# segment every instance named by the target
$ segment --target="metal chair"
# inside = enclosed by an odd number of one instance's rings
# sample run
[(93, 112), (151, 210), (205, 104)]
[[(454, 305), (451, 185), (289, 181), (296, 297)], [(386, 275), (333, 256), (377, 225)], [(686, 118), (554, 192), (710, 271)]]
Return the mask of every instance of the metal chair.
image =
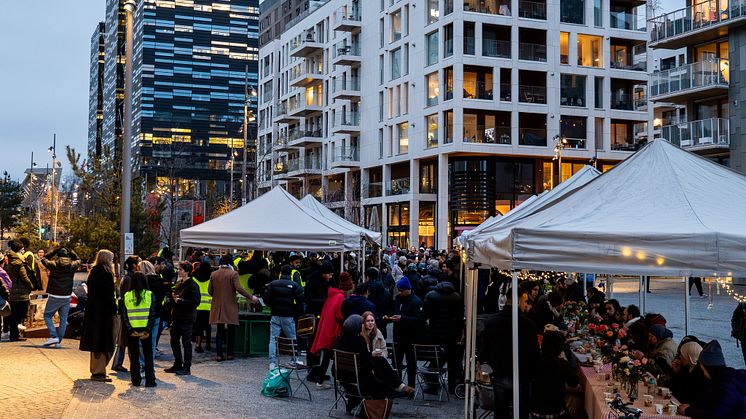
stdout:
[(396, 343), (392, 342), (387, 342), (386, 344), (388, 355), (388, 359), (391, 364), (393, 369), (397, 372), (403, 383), (405, 380), (406, 374), (406, 370), (403, 365), (399, 365), (397, 355), (397, 350)]
[[(300, 355), (296, 339), (292, 339), (278, 336), (276, 339), (278, 359), (278, 365), (288, 370), (288, 374), (281, 374), (282, 379), (287, 383), (290, 390), (290, 397), (294, 397), (294, 394), (303, 386), (306, 390), (309, 397), (309, 401), (312, 401), (312, 396), (309, 388), (306, 382), (307, 378), (307, 374), (301, 376), (300, 371), (307, 371), (311, 368), (306, 365), (294, 362), (292, 361)], [(299, 383), (294, 390), (290, 381), (294, 374)], [(279, 361), (281, 356), (288, 356), (291, 358), (290, 362), (283, 363)]]
[(340, 400), (346, 400), (351, 396), (357, 397), (360, 401), (352, 410), (353, 418), (359, 415), (362, 405), (362, 401), (367, 398), (362, 394), (360, 380), (358, 353), (334, 350), (334, 364), (333, 368), (334, 374), (334, 379), (335, 401), (329, 411), (329, 416), (331, 417), (332, 410), (336, 409)]
[(422, 399), (425, 400), (425, 393), (423, 388), (423, 384), (428, 382), (427, 377), (436, 378), (439, 386), (438, 395), (438, 401), (442, 401), (442, 396), (445, 392), (446, 401), (449, 401), (449, 397), (446, 377), (448, 370), (444, 366), (446, 362), (444, 355), (439, 345), (427, 345), (413, 344), (414, 355), (417, 366), (417, 381), (418, 387), (417, 392), (422, 392)]

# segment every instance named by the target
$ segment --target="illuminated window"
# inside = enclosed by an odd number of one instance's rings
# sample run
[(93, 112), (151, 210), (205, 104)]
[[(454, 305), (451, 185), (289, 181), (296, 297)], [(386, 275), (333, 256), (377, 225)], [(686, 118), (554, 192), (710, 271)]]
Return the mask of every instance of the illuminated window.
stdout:
[(438, 104), (439, 86), (438, 73), (437, 72), (426, 75), (427, 87), (427, 106), (432, 106)]
[(569, 64), (569, 32), (560, 32), (560, 60), (561, 64)]
[(427, 134), (427, 139), (426, 148), (433, 148), (438, 146), (438, 122), (437, 113), (432, 115), (426, 116)]
[(602, 49), (603, 41), (601, 36), (597, 36), (578, 34), (577, 37), (577, 62), (578, 66), (595, 67), (603, 67), (602, 54)]

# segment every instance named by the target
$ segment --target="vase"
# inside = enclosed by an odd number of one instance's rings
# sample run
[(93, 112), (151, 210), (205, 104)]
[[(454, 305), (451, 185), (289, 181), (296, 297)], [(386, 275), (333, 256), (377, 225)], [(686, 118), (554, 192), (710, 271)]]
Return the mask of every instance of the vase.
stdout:
[(638, 381), (636, 380), (629, 380), (627, 384), (627, 391), (628, 397), (631, 402), (634, 402), (638, 397)]

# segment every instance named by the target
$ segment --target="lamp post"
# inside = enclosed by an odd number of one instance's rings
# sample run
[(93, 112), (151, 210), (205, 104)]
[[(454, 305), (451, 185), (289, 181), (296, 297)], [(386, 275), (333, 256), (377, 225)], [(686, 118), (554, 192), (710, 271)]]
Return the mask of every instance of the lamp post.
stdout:
[(554, 152), (555, 152), (553, 160), (558, 160), (558, 165), (559, 167), (557, 180), (554, 185), (555, 187), (561, 182), (562, 172), (562, 154), (564, 149), (568, 147), (568, 142), (566, 138), (556, 135), (554, 138), (555, 145)]
[(256, 92), (255, 89), (248, 86), (248, 65), (245, 68), (245, 87), (244, 110), (243, 133), (243, 141), (244, 139), (243, 152), (242, 179), (242, 205), (246, 204), (247, 200), (247, 185), (248, 181), (247, 176), (247, 153), (249, 149), (248, 142), (248, 123), (255, 121), (255, 117), (249, 109), (251, 98), (256, 96)]
[(57, 195), (56, 172), (57, 165), (56, 156), (56, 134), (53, 134), (53, 145), (48, 148), (48, 150), (52, 155), (52, 164), (51, 183), (52, 187), (51, 192), (51, 201), (52, 206), (51, 210), (52, 212), (51, 216), (52, 228), (52, 238), (50, 246), (57, 241)]
[[(35, 176), (33, 170), (36, 165), (37, 165), (34, 161), (34, 154), (32, 150), (31, 155), (31, 161), (29, 173), (29, 182), (30, 186), (29, 190), (32, 195), (34, 191), (34, 184)], [(33, 206), (31, 202), (29, 202), (28, 213), (28, 237), (31, 237), (32, 213), (32, 206)]]
[(124, 4), (124, 8), (126, 16), (125, 69), (124, 102), (124, 114), (122, 144), (122, 186), (120, 232), (120, 269), (123, 269), (126, 256), (125, 253), (125, 236), (130, 233), (131, 170), (131, 140), (132, 118), (132, 86), (133, 70), (132, 66), (133, 60), (133, 14), (136, 8), (136, 2), (133, 0), (126, 0)]

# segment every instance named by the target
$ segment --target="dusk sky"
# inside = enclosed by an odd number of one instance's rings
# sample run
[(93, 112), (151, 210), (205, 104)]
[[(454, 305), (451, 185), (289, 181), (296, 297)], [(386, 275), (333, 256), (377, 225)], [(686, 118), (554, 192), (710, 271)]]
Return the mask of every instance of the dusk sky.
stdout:
[(87, 143), (87, 128), (90, 40), (96, 24), (104, 19), (105, 0), (79, 0), (69, 1), (47, 0), (3, 1), (0, 23), (0, 172), (8, 171), (13, 179), (22, 180), (24, 170), (29, 167), (31, 152), (40, 168), (51, 162), (51, 154), (46, 151), (52, 144), (53, 133), (57, 133), (57, 156), (63, 162), (64, 174), (69, 174), (69, 165), (65, 156), (65, 145), (70, 145), (85, 154)]

